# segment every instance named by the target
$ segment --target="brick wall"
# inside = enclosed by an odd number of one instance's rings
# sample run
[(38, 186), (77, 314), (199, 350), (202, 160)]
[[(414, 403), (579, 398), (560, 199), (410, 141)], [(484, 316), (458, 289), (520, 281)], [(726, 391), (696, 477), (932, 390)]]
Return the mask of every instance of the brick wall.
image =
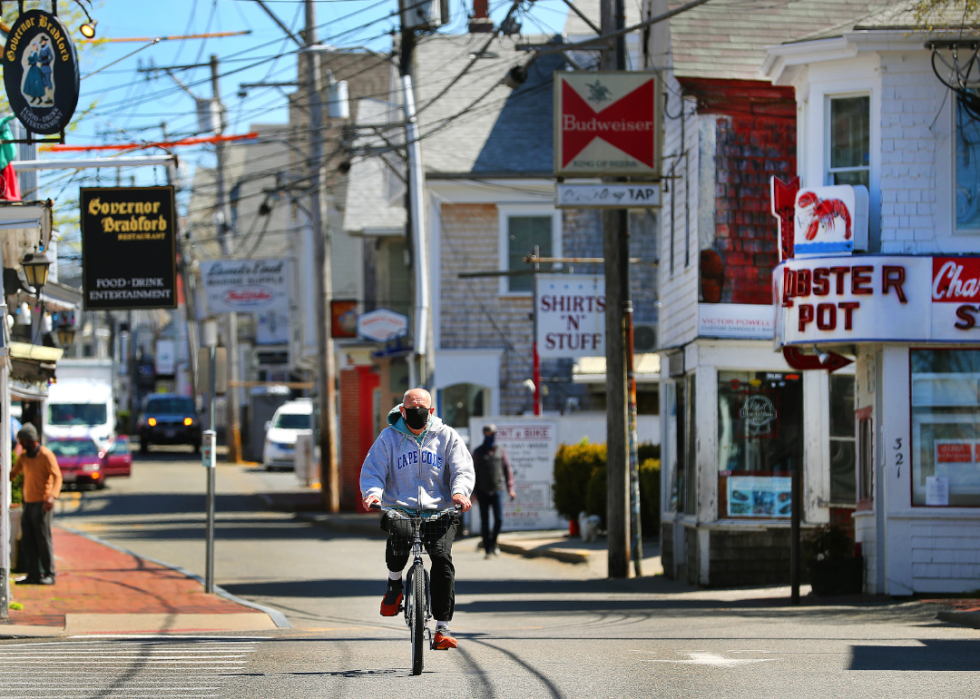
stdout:
[(771, 273), (778, 261), (778, 227), (776, 219), (770, 214), (770, 177), (776, 174), (786, 180), (796, 171), (796, 120), (764, 116), (739, 115), (722, 117), (716, 121), (716, 138), (715, 237), (713, 249), (719, 253), (724, 266), (721, 302), (768, 305), (772, 303)]

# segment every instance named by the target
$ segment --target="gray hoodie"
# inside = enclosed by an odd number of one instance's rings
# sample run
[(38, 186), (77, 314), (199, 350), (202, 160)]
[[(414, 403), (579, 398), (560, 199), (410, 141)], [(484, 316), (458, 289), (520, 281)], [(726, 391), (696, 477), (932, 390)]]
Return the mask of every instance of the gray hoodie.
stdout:
[(472, 458), (460, 435), (435, 415), (430, 416), (427, 429), (421, 436), (421, 444), (417, 441), (417, 437), (409, 431), (400, 415), (400, 404), (387, 414), (390, 427), (383, 430), (371, 448), (363, 464), (360, 477), (360, 487), (363, 498), (373, 494), (380, 498), (385, 506), (397, 505), (414, 509), (445, 509), (452, 506), (452, 495), (459, 494), (470, 497), (476, 481)]

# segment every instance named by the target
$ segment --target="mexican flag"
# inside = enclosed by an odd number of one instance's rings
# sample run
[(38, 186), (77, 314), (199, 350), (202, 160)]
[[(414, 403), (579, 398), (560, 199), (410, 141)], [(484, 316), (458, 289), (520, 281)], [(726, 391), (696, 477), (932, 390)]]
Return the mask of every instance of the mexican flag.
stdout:
[[(12, 163), (17, 157), (17, 145), (9, 142), (0, 144), (0, 199), (11, 201), (21, 201), (21, 196), (17, 177)], [(9, 123), (15, 116), (8, 116), (0, 120), (0, 141), (9, 141), (14, 138)]]

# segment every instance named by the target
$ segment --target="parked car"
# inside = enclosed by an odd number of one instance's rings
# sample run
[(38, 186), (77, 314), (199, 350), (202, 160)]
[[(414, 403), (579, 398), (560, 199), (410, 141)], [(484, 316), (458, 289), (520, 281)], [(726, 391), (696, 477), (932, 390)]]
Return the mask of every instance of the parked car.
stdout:
[(295, 451), (297, 435), (301, 432), (313, 430), (313, 407), (310, 399), (298, 399), (284, 404), (277, 409), (272, 419), (266, 425), (266, 435), (263, 451), (263, 463), (267, 470), (282, 469), (291, 469), (295, 467)]
[(65, 437), (67, 438), (48, 439), (46, 446), (54, 453), (62, 474), (63, 482), (66, 486), (73, 486), (77, 488), (83, 485), (88, 485), (100, 490), (104, 487), (105, 474), (104, 469), (106, 451), (101, 450), (97, 442), (92, 437)]
[(115, 439), (105, 454), (103, 470), (105, 478), (114, 477), (127, 477), (131, 476), (133, 458), (129, 443), (128, 438), (124, 436), (120, 436)]
[(183, 444), (193, 446), (195, 454), (199, 452), (201, 444), (201, 426), (193, 398), (171, 394), (152, 394), (145, 399), (137, 425), (141, 453), (146, 453), (150, 444)]

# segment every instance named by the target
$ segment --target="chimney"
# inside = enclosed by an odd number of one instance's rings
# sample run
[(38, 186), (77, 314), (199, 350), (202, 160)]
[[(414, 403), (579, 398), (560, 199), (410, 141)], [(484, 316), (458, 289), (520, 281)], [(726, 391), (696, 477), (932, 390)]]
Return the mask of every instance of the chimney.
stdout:
[(473, 0), (473, 14), (469, 22), (469, 33), (488, 33), (493, 31), (493, 23), (489, 16), (489, 0)]

